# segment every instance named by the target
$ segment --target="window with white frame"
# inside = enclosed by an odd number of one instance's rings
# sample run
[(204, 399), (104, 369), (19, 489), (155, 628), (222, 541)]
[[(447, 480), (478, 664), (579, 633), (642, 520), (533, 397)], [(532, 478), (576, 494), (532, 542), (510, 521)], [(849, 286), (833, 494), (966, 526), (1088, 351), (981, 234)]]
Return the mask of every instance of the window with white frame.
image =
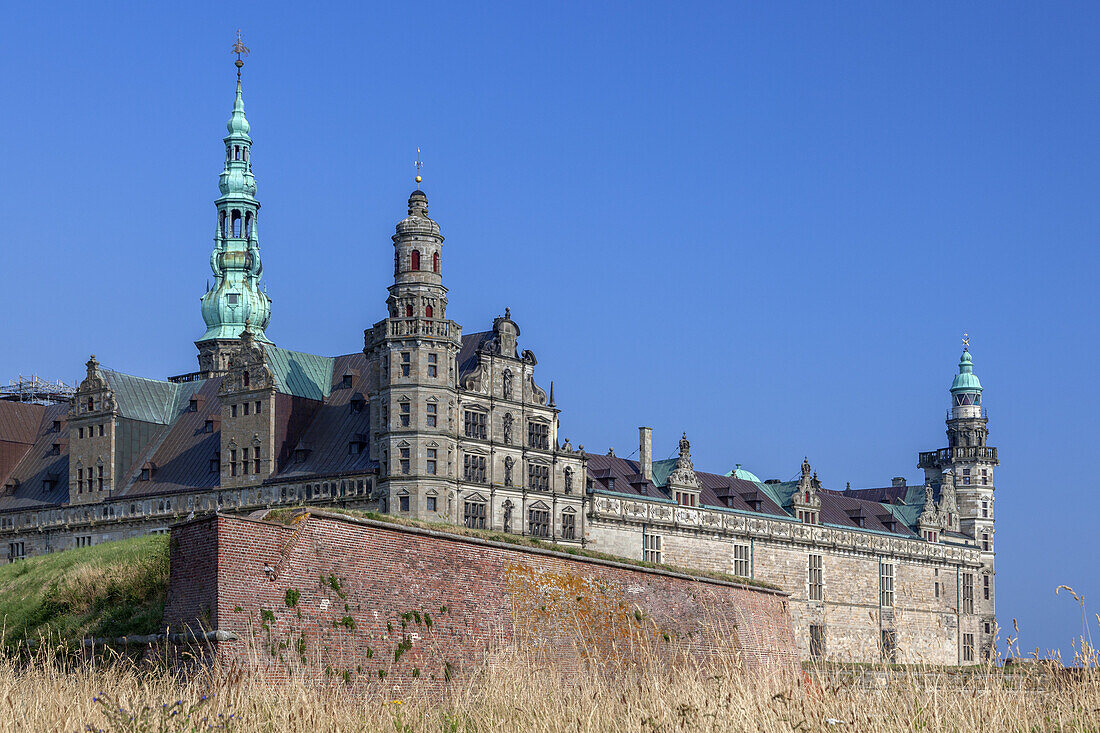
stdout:
[(740, 577), (751, 577), (751, 565), (750, 546), (747, 544), (733, 544), (733, 574)]
[(647, 562), (658, 563), (662, 563), (662, 537), (652, 533), (648, 530), (643, 530), (643, 560)]
[(808, 598), (812, 601), (823, 601), (823, 569), (822, 556), (818, 554), (810, 554), (808, 557)]
[(893, 563), (886, 563), (884, 562), (880, 564), (880, 605), (883, 607), (893, 607), (894, 603), (894, 583), (895, 579), (894, 572), (895, 568)]

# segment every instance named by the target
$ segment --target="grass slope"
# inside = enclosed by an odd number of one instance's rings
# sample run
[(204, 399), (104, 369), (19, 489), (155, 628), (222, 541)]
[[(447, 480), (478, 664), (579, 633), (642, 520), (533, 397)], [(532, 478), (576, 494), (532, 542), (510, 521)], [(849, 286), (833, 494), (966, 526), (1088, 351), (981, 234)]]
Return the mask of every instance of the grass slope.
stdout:
[(149, 535), (85, 548), (71, 549), (0, 566), (0, 622), (3, 626), (5, 646), (26, 638), (36, 639), (48, 636), (55, 640), (71, 640), (87, 636), (104, 637), (154, 633), (159, 630), (167, 591), (169, 570), (168, 535)]

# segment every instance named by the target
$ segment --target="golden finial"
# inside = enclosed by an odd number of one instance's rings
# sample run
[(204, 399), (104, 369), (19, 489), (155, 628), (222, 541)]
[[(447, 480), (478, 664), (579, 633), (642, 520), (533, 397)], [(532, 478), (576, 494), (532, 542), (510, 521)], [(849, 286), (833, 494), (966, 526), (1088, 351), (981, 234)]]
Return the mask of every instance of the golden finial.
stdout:
[(968, 335), (969, 334), (964, 332), (963, 338), (964, 350), (968, 350), (969, 343), (969, 339)]
[(423, 180), (420, 174), (423, 164), (421, 160), (421, 150), (419, 146), (417, 148), (417, 158), (414, 163), (417, 173), (414, 180), (419, 185)]
[(243, 66), (242, 56), (248, 56), (250, 53), (250, 49), (243, 44), (243, 41), (241, 29), (237, 28), (237, 34), (236, 41), (231, 50), (231, 52), (237, 55), (236, 63), (238, 79), (240, 79), (241, 69)]

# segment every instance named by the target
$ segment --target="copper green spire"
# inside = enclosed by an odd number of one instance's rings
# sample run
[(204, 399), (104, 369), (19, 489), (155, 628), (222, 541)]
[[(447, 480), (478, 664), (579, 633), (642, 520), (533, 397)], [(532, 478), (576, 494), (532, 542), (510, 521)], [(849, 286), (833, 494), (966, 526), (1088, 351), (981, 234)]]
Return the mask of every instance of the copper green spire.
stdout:
[(208, 330), (198, 341), (201, 369), (215, 371), (224, 368), (216, 356), (204, 362), (204, 355), (220, 350), (214, 344), (227, 340), (236, 341), (248, 322), (255, 341), (270, 343), (265, 331), (270, 319), (270, 300), (259, 284), (262, 273), (257, 230), (259, 203), (255, 198), (256, 184), (252, 170), (250, 126), (245, 116), (240, 71), (243, 64), (239, 57), (249, 52), (242, 44), (238, 31), (238, 39), (232, 50), (237, 54), (238, 77), (232, 114), (227, 123), (228, 134), (223, 140), (226, 152), (223, 170), (219, 178), (220, 197), (216, 200), (217, 224), (210, 264), (215, 278), (213, 286), (202, 297), (202, 314)]

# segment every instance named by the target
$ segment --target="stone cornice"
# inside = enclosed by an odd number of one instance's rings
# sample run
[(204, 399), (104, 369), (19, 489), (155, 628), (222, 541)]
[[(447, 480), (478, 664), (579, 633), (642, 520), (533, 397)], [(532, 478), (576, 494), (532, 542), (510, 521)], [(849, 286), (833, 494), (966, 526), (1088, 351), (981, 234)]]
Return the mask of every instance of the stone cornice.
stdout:
[(749, 537), (846, 552), (980, 566), (980, 549), (963, 547), (826, 525), (803, 524), (792, 519), (732, 510), (684, 507), (669, 502), (640, 497), (633, 498), (596, 490), (592, 497), (590, 517), (597, 520), (661, 526), (682, 531), (723, 535), (727, 537)]

